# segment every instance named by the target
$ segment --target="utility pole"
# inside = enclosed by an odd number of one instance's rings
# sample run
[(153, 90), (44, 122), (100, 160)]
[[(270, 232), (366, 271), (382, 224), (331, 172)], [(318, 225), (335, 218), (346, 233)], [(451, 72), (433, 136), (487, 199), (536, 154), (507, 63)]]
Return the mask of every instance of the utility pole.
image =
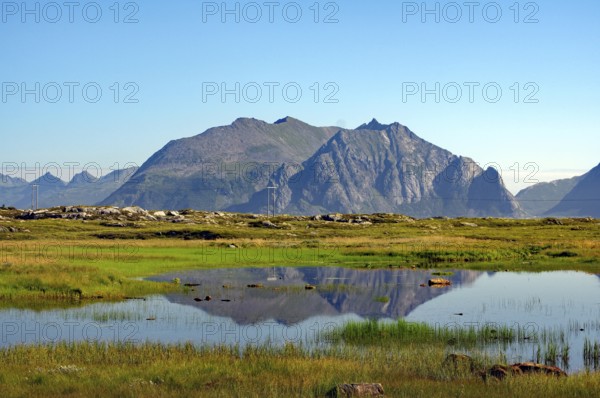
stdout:
[[(267, 216), (269, 216), (272, 214), (273, 218), (275, 215), (275, 192), (276, 186), (268, 186), (267, 189)], [(271, 209), (271, 197), (272, 199), (272, 212)]]
[(32, 194), (31, 198), (32, 202), (32, 210), (36, 211), (37, 209), (38, 211), (38, 199), (39, 189), (39, 185), (35, 184), (34, 184), (30, 187), (32, 187)]

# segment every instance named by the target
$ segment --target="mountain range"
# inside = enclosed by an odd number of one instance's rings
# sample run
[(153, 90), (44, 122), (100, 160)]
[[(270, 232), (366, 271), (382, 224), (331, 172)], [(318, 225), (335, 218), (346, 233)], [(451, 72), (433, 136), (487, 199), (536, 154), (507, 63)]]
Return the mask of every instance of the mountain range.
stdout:
[(266, 213), (269, 199), (273, 198), (276, 213), (308, 215), (331, 213), (400, 213), (416, 217), (446, 216), (451, 217), (506, 217), (587, 216), (600, 217), (600, 165), (582, 176), (535, 185), (521, 191), (514, 197), (506, 188), (499, 173), (493, 168), (483, 169), (471, 158), (456, 155), (427, 141), (399, 123), (381, 124), (375, 119), (354, 129), (334, 127), (316, 127), (291, 117), (285, 117), (272, 124), (252, 118), (239, 118), (230, 125), (215, 127), (195, 136), (171, 141), (153, 155), (138, 169), (121, 170), (97, 179), (85, 172), (76, 175), (69, 183), (47, 174), (30, 183), (18, 178), (0, 175), (0, 203), (26, 209), (31, 206), (31, 184), (39, 185), (39, 207), (74, 205), (138, 206), (149, 209), (177, 210), (187, 208), (210, 211), (229, 211), (253, 213)]
[(136, 167), (114, 171), (98, 178), (85, 171), (75, 175), (68, 183), (50, 173), (46, 173), (30, 183), (22, 179), (0, 174), (0, 204), (24, 209), (32, 207), (32, 185), (38, 185), (38, 208), (48, 208), (58, 206), (80, 205), (85, 204), (89, 205), (97, 203), (104, 199), (119, 187), (135, 173)]

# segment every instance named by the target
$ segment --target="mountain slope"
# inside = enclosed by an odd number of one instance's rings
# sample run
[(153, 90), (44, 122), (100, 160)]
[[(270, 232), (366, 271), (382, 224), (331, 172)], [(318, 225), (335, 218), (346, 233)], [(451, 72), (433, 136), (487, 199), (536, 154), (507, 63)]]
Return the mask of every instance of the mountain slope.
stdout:
[(580, 181), (581, 176), (571, 178), (539, 183), (520, 191), (515, 197), (523, 210), (528, 214), (534, 216), (541, 216), (559, 203), (574, 187)]
[(13, 179), (11, 184), (0, 184), (0, 203), (6, 205), (24, 209), (32, 206), (32, 185), (38, 185), (38, 207), (43, 208), (74, 205), (94, 205), (104, 199), (122, 185), (135, 172), (135, 168), (117, 170), (97, 179), (85, 171), (74, 176), (68, 184), (49, 172), (30, 183), (20, 179)]
[[(472, 159), (457, 156), (420, 138), (406, 127), (399, 124), (383, 125), (374, 120), (354, 130), (341, 130), (302, 165), (302, 170), (292, 175), (288, 170), (280, 169), (274, 175), (270, 183), (278, 186), (276, 204), (280, 212), (306, 214), (329, 212), (354, 213), (394, 212), (419, 217), (444, 216), (498, 216), (519, 217), (522, 212), (513, 196), (506, 189), (495, 169), (482, 170)], [(256, 194), (248, 204), (231, 209), (249, 211), (264, 210), (266, 191)]]
[(284, 163), (300, 163), (310, 156), (339, 129), (334, 127), (314, 127), (288, 116), (272, 124), (254, 119), (242, 118), (236, 120), (231, 125), (212, 128), (199, 135), (170, 142), (146, 161), (130, 181), (107, 198), (102, 204), (123, 206), (133, 204), (152, 209), (170, 209), (193, 208), (208, 210), (216, 210), (247, 201), (252, 194), (265, 186), (274, 170)]
[(546, 212), (545, 215), (575, 217), (589, 217), (600, 218), (600, 164), (582, 176), (573, 188), (556, 206)]

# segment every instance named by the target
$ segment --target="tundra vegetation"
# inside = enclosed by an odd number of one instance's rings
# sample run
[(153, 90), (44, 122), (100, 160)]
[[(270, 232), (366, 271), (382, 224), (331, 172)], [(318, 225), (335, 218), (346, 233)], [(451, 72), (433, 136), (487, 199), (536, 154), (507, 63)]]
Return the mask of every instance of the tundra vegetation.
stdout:
[[(37, 214), (11, 209), (0, 209), (0, 305), (5, 308), (41, 309), (84, 305), (92, 302), (114, 300), (185, 289), (179, 282), (161, 283), (147, 281), (142, 278), (178, 270), (262, 266), (343, 266), (347, 267), (429, 269), (443, 276), (458, 269), (540, 272), (567, 269), (600, 274), (600, 221), (593, 219), (450, 219), (440, 218), (420, 219), (388, 214), (303, 217), (281, 215), (269, 218), (259, 215), (191, 211), (150, 213), (139, 209), (111, 211), (101, 215), (101, 208), (75, 209), (55, 208)], [(479, 354), (473, 349), (485, 345), (491, 330), (460, 330), (460, 344), (448, 344), (452, 337), (437, 330), (432, 334), (426, 325), (409, 325), (400, 320), (398, 324), (382, 325), (372, 322), (350, 324), (322, 336), (329, 344), (315, 350), (292, 344), (281, 347), (198, 347), (193, 345), (72, 343), (19, 346), (0, 349), (0, 395), (5, 396), (182, 396), (246, 396), (251, 397), (324, 396), (337, 384), (349, 382), (381, 382), (388, 396), (541, 396), (594, 396), (600, 387), (600, 376), (592, 371), (557, 378), (544, 375), (510, 376), (501, 381), (481, 376), (492, 364), (504, 364), (506, 359)], [(538, 352), (540, 362), (556, 362), (569, 353), (568, 348), (547, 339)], [(466, 368), (447, 366), (447, 354), (469, 352), (473, 363)], [(586, 340), (585, 359), (594, 369), (599, 362), (598, 342)], [(503, 339), (521, 339), (519, 331), (496, 330)], [(376, 297), (383, 303), (387, 297)]]

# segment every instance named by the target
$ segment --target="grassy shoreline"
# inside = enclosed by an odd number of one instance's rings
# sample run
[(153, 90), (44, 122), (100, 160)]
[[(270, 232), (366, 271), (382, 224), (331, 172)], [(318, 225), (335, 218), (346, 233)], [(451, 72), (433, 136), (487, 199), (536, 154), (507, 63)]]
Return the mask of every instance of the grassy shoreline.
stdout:
[[(600, 386), (600, 373), (580, 373), (561, 378), (542, 375), (514, 376), (501, 381), (493, 379), (486, 380), (467, 369), (448, 366), (445, 359), (448, 352), (442, 343), (427, 338), (427, 341), (375, 344), (363, 349), (337, 347), (310, 353), (292, 345), (278, 348), (268, 347), (247, 347), (241, 350), (237, 347), (198, 348), (188, 344), (173, 345), (153, 344), (140, 345), (79, 343), (48, 346), (21, 346), (0, 350), (0, 392), (3, 397), (32, 396), (139, 396), (162, 397), (166, 396), (235, 397), (324, 397), (336, 384), (352, 382), (382, 382), (387, 396), (434, 397), (456, 396), (467, 397), (528, 397), (535, 396), (558, 397), (592, 397)], [(497, 358), (482, 358), (486, 365), (497, 363)]]

